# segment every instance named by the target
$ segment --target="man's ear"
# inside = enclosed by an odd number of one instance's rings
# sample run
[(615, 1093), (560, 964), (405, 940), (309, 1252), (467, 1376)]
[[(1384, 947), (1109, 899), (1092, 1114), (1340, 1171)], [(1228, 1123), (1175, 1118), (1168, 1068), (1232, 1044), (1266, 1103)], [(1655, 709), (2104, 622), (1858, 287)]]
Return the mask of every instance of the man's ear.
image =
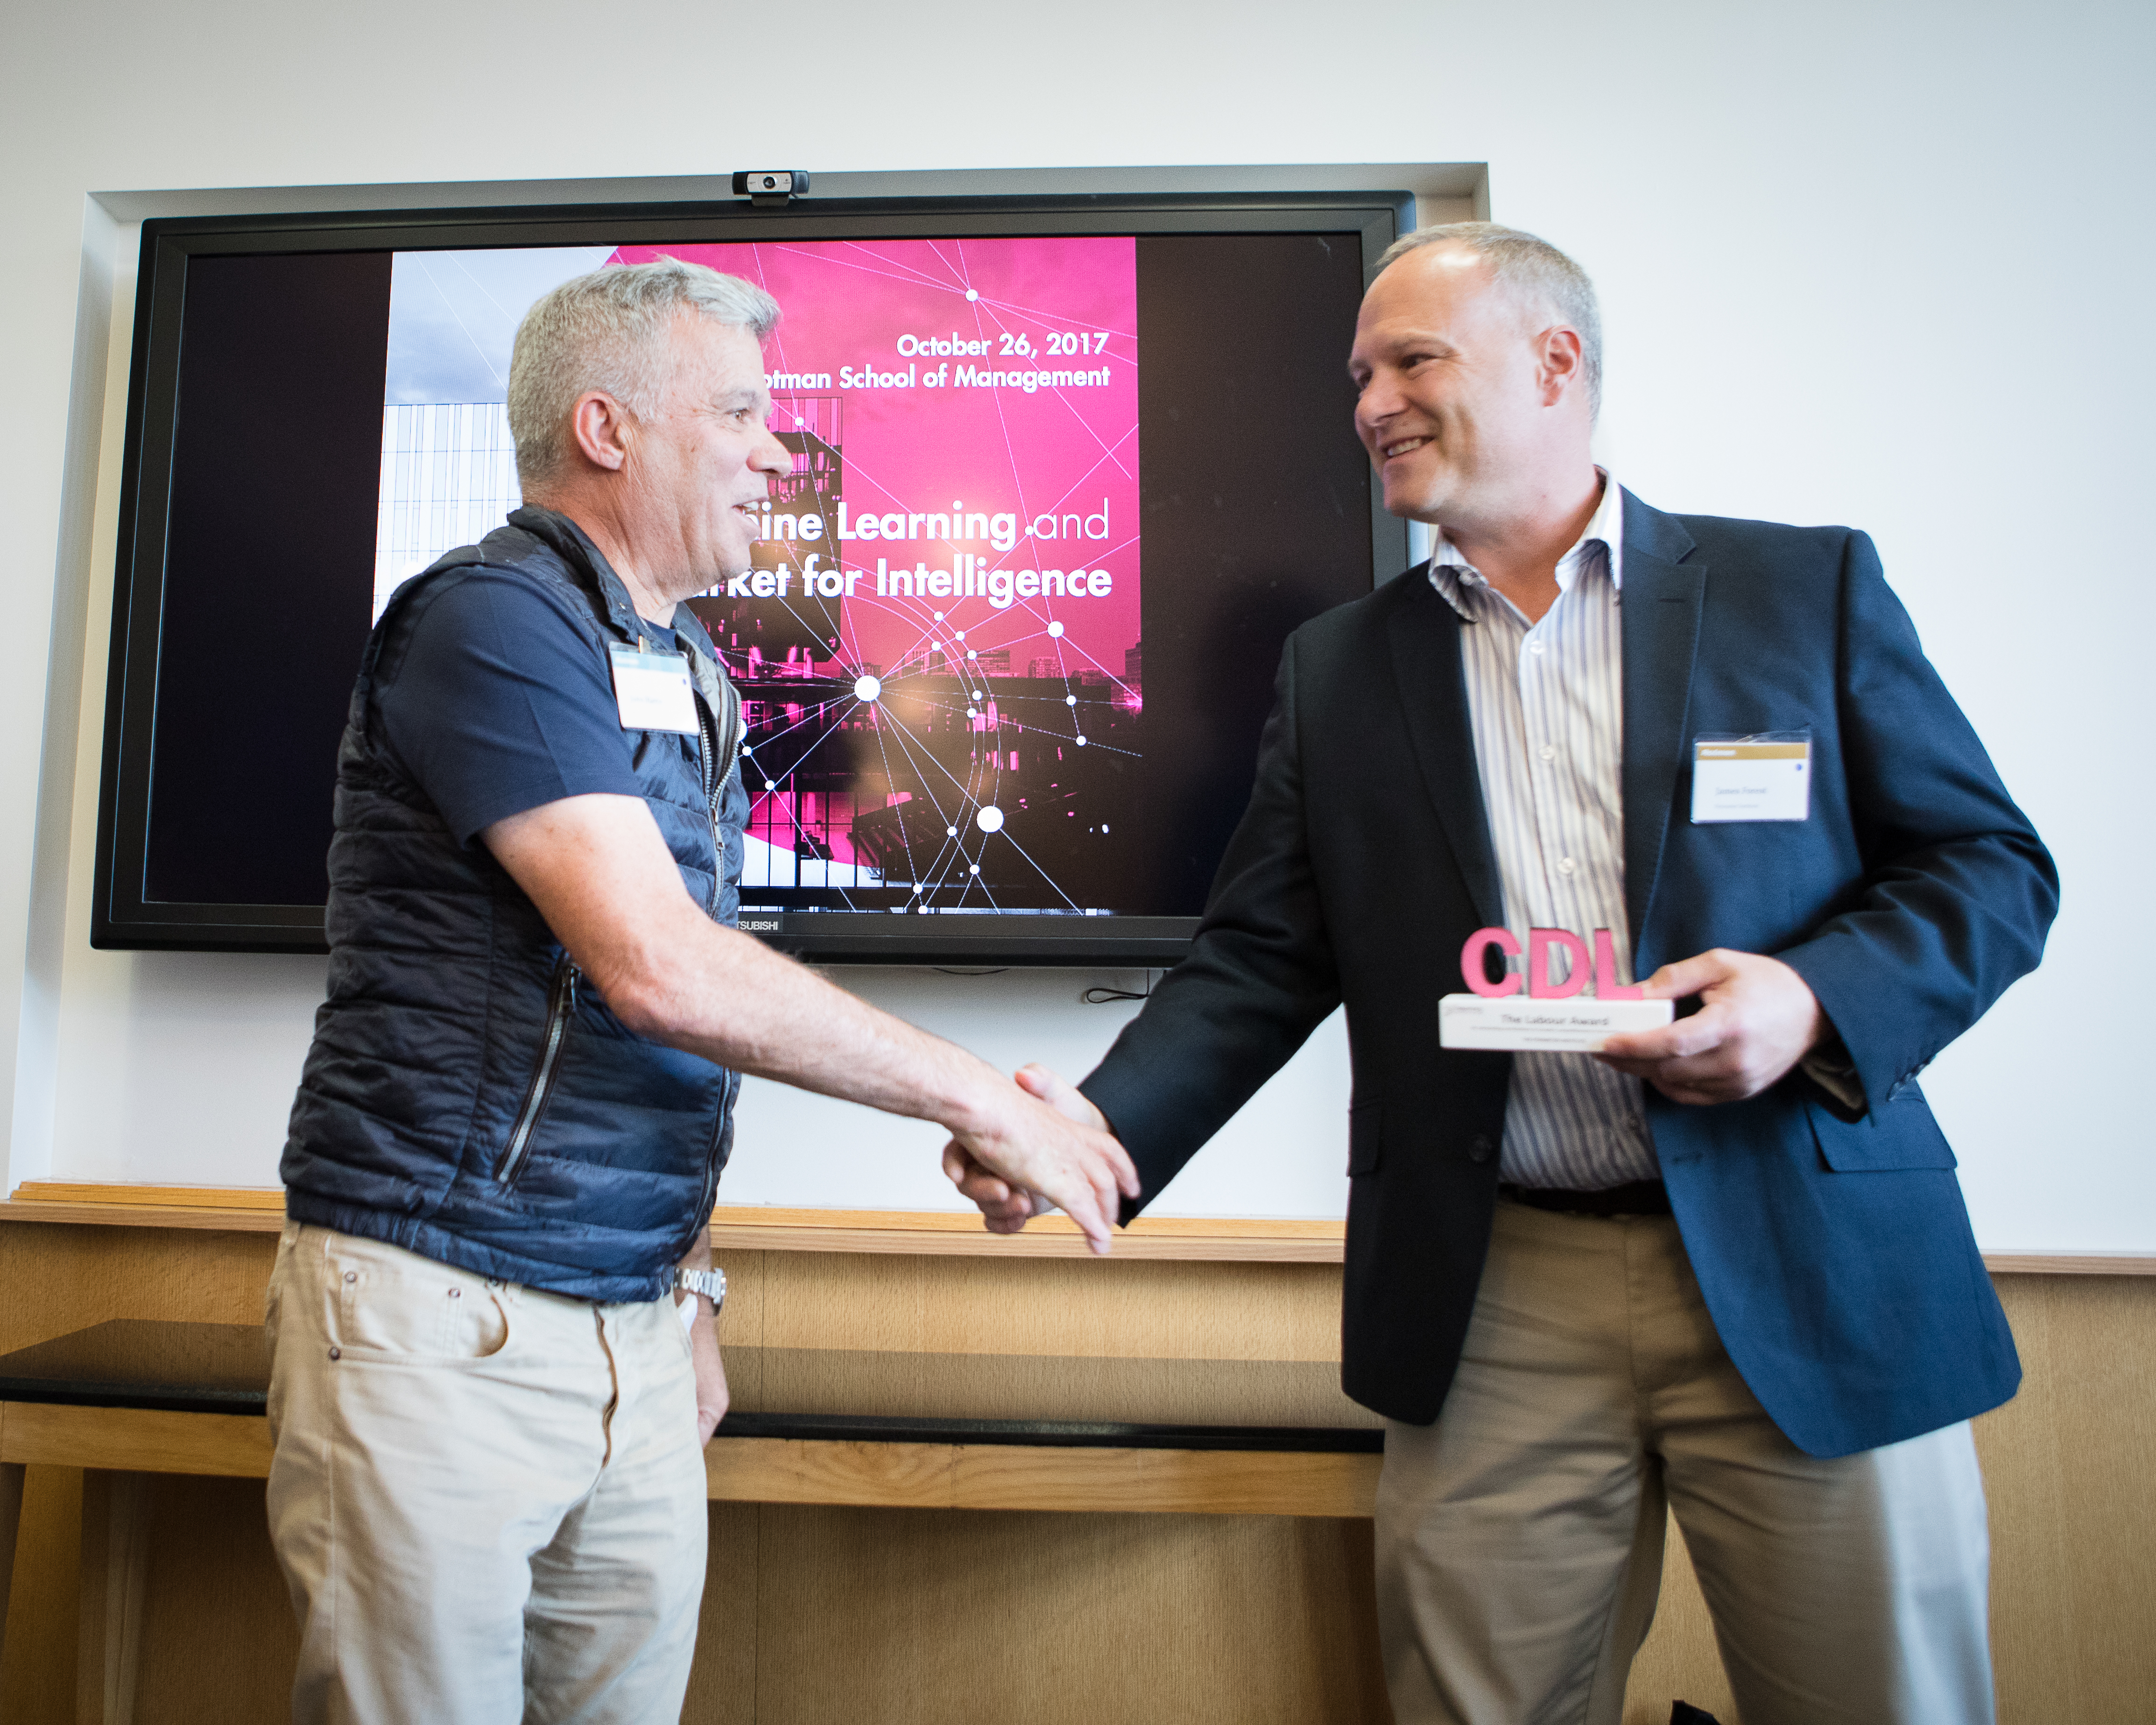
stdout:
[(1584, 388), (1583, 344), (1578, 332), (1568, 326), (1559, 325), (1545, 329), (1536, 338), (1539, 380), (1544, 406), (1555, 406), (1567, 393)]
[(603, 392), (593, 391), (579, 397), (571, 409), (571, 426), (573, 440), (587, 461), (603, 470), (619, 471), (624, 466), (633, 433), (629, 413), (616, 399)]

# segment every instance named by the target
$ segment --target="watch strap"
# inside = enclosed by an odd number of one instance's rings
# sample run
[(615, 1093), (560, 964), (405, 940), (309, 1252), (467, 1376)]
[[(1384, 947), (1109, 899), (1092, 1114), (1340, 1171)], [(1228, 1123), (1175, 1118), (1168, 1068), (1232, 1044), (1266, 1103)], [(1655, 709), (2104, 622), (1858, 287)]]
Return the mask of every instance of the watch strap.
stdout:
[(711, 1300), (715, 1312), (722, 1307), (726, 1291), (726, 1279), (723, 1270), (695, 1270), (676, 1266), (673, 1284), (676, 1289), (704, 1296)]

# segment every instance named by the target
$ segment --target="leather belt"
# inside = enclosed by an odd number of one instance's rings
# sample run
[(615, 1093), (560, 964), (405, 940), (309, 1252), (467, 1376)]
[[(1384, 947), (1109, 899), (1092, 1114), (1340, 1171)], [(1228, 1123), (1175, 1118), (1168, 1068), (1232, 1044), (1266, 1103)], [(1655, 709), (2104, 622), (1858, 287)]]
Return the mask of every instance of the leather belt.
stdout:
[(1609, 1219), (1673, 1214), (1666, 1187), (1661, 1179), (1631, 1183), (1599, 1190), (1578, 1190), (1522, 1186), (1502, 1182), (1498, 1189), (1502, 1197), (1530, 1207), (1556, 1213)]

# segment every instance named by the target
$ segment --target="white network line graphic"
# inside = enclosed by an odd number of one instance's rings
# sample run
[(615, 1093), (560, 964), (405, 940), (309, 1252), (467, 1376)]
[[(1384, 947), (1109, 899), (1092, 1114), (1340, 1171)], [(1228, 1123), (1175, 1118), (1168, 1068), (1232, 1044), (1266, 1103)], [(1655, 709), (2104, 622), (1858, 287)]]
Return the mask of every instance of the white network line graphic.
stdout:
[[(1014, 896), (1030, 911), (1081, 912), (1091, 891), (1058, 877), (1069, 834), (1106, 832), (1117, 809), (1094, 761), (1138, 760), (1139, 689), (1069, 634), (1087, 620), (1083, 608), (1044, 594), (994, 608), (977, 595), (941, 600), (875, 595), (862, 543), (839, 543), (834, 531), (827, 550), (854, 588), (832, 608), (788, 597), (762, 614), (790, 641), (838, 639), (833, 675), (800, 676), (810, 665), (733, 666), (757, 716), (741, 761), (763, 880), (744, 880), (747, 895), (824, 890), (843, 908), (1005, 908)], [(1110, 340), (1089, 362), (1135, 367), (1134, 332), (996, 296), (982, 251), (1008, 242), (952, 239), (822, 245), (752, 241), (712, 259), (772, 289), (771, 268), (849, 270), (870, 294), (875, 280), (916, 295), (950, 296), (952, 319), (993, 350), (999, 336), (1026, 346), (994, 362), (1050, 367), (1070, 363), (1033, 346), (1042, 331), (1087, 331)], [(1060, 495), (1046, 512), (1031, 509), (1021, 442), (1002, 387), (991, 389), (1001, 473), (968, 478), (990, 493), (1006, 482), (1023, 530), (996, 565), (1046, 567), (1082, 553), (1080, 545), (1033, 536), (1041, 512), (1057, 516), (1091, 485), (1133, 479), (1136, 423), (1120, 426), (1096, 395), (1045, 385), (1076, 432), (1033, 431), (1058, 441), (1053, 469), (1031, 476)], [(480, 270), (417, 259), (443, 311), (502, 387), (473, 322), (519, 319)], [(850, 505), (910, 503), (861, 457), (859, 430), (836, 439), (842, 494)], [(773, 402), (773, 429), (813, 437), (829, 432), (804, 398), (829, 393), (853, 411), (848, 391), (796, 391)], [(867, 848), (859, 839), (878, 770), (892, 801)], [(1133, 531), (1081, 548), (1089, 567), (1137, 545)], [(963, 537), (906, 546), (952, 567)], [(766, 364), (791, 375), (785, 322), (780, 323)], [(850, 766), (851, 778), (829, 773), (833, 755)], [(873, 674), (880, 686), (865, 698), (855, 685)], [(778, 854), (792, 846), (791, 885)], [(700, 245), (661, 251), (707, 256)]]
[[(848, 547), (835, 546), (839, 571), (857, 576), (837, 610), (838, 677), (808, 679), (797, 701), (782, 678), (752, 678), (744, 691), (767, 715), (750, 753), (760, 831), (792, 830), (798, 857), (821, 861), (824, 881), (850, 908), (855, 902), (839, 877), (881, 879), (873, 863), (837, 864), (832, 845), (817, 840), (802, 816), (806, 795), (783, 790), (819, 748), (844, 748), (865, 729), (873, 739), (875, 761), (894, 795), (908, 779), (886, 861), (904, 870), (907, 909), (933, 901), (937, 907), (1001, 906), (982, 866), (1000, 841), (1071, 911), (1082, 908), (1066, 887), (1008, 828), (1006, 750), (1089, 749), (1135, 760), (1139, 753), (1088, 732), (1109, 732), (1119, 704), (1137, 711), (1137, 691), (1069, 634), (1051, 599), (1021, 599), (959, 628), (966, 600), (912, 603), (860, 590), (868, 572)], [(925, 244), (945, 275), (861, 243), (837, 249), (776, 244), (767, 249), (913, 287), (967, 295), (978, 337), (987, 342), (1019, 326), (1069, 328), (1081, 321), (976, 292), (965, 241)], [(1060, 513), (1104, 467), (1130, 479), (1127, 450), (1137, 427), (1105, 437), (1066, 390), (1049, 389), (1100, 451), (1087, 468), (1064, 483), (1050, 514)], [(843, 492), (852, 504), (907, 502), (860, 459), (856, 439), (841, 440)], [(905, 623), (896, 655), (877, 665), (877, 688), (867, 699), (856, 691), (870, 658), (863, 631), (872, 618)], [(1009, 485), (1026, 529), (1037, 521), (999, 389), (993, 395)], [(1053, 659), (1060, 696), (1002, 691), (1045, 657)], [(804, 637), (819, 637), (831, 614), (785, 600), (779, 608)], [(1050, 548), (1027, 531), (998, 563), (1035, 562)], [(1086, 552), (1089, 562), (1135, 545), (1135, 532)], [(947, 676), (956, 692), (906, 685), (912, 677)], [(1004, 655), (1009, 675), (994, 675), (980, 664), (979, 655)], [(755, 276), (768, 287), (763, 244), (752, 248)], [(810, 422), (784, 398), (775, 403), (805, 433)], [(964, 737), (963, 762), (948, 762), (940, 750)], [(782, 329), (775, 344), (778, 369), (788, 370)], [(938, 542), (943, 562), (963, 540)], [(834, 818), (826, 801), (820, 824), (829, 833)]]

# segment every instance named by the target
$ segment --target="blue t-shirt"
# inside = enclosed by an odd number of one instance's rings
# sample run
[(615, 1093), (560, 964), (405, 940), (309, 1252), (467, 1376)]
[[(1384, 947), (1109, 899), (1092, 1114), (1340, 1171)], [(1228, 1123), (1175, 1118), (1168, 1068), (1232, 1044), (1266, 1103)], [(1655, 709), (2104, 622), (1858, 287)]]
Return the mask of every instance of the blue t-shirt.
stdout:
[[(462, 845), (493, 823), (566, 797), (597, 793), (642, 797), (633, 762), (632, 737), (622, 728), (608, 665), (563, 598), (536, 583), (496, 570), (474, 568), (442, 578), (398, 620), (405, 638), (401, 655), (385, 649), (378, 663), (392, 675), (377, 688), (377, 709), (388, 750), (428, 797)], [(654, 647), (678, 651), (674, 631), (643, 621), (644, 634)]]

